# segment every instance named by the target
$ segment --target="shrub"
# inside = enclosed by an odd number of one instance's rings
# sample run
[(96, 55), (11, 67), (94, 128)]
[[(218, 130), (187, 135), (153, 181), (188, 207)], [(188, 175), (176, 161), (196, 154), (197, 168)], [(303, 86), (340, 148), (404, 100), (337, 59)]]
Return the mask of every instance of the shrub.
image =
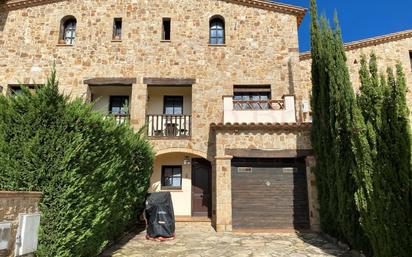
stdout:
[(131, 222), (136, 221), (142, 206), (152, 170), (153, 152), (146, 139), (142, 137), (142, 133), (134, 133), (127, 124), (119, 125), (112, 119), (105, 119), (102, 115), (92, 111), (92, 106), (79, 99), (72, 101), (68, 97), (59, 93), (54, 71), (45, 85), (37, 89), (35, 94), (30, 93), (26, 87), (21, 94), (11, 97), (0, 97), (0, 174), (0, 189), (5, 190), (35, 190), (43, 192), (43, 198), (40, 204), (40, 209), (42, 213), (38, 255), (43, 257), (70, 256), (96, 256), (108, 242), (117, 238)]

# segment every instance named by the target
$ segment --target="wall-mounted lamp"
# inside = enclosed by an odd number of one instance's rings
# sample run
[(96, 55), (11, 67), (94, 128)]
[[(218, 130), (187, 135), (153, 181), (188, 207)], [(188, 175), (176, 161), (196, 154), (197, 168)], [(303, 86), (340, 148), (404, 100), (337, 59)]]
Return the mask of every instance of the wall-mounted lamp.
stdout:
[(190, 165), (191, 163), (191, 158), (189, 156), (185, 156), (183, 161), (183, 165)]

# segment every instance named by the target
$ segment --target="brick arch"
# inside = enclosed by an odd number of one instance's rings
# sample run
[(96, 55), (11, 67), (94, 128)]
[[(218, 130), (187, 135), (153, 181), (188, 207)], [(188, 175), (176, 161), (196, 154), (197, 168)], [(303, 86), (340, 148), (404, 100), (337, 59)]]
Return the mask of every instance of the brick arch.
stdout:
[(163, 149), (159, 151), (157, 151), (155, 155), (156, 157), (162, 155), (172, 153), (185, 153), (195, 155), (204, 158), (204, 159), (208, 159), (207, 154), (201, 151), (193, 149), (183, 148), (166, 148), (168, 149)]

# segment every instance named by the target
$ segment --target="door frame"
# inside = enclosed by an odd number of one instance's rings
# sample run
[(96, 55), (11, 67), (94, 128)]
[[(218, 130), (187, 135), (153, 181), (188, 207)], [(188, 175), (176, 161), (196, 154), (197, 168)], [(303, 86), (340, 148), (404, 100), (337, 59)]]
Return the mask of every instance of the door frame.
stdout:
[[(194, 216), (201, 217), (212, 217), (212, 168), (211, 164), (207, 159), (201, 158), (192, 158), (191, 161), (191, 216), (194, 217)], [(194, 211), (193, 207), (194, 205), (194, 190), (193, 183), (195, 176), (194, 174), (196, 170), (195, 171), (194, 165), (195, 167), (195, 162), (199, 162), (203, 165), (207, 165), (209, 169), (208, 170), (208, 181), (209, 195), (208, 212), (205, 216), (193, 215)]]

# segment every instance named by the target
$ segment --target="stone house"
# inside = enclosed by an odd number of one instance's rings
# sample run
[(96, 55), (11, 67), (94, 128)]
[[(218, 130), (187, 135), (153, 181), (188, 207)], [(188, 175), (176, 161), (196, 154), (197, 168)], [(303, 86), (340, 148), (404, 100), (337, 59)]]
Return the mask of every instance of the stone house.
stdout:
[[(147, 135), (156, 152), (150, 191), (171, 191), (177, 220), (211, 222), (217, 231), (278, 229), (319, 229), (316, 195), (316, 182), (311, 170), (315, 162), (310, 143), (310, 55), (299, 53), (297, 29), (307, 10), (303, 8), (261, 0), (209, 0), (199, 1), (153, 0), (149, 1), (127, 0), (112, 1), (50, 0), (2, 0), (0, 5), (0, 84), (3, 94), (17, 94), (21, 83), (33, 87), (46, 78), (55, 63), (61, 91), (71, 96), (95, 101), (95, 110), (114, 117), (120, 122), (128, 121), (136, 131), (145, 126)], [(361, 51), (376, 50), (386, 64), (400, 58), (408, 70), (408, 81), (412, 81), (409, 64), (412, 47), (412, 31), (356, 43), (356, 47), (347, 46), (352, 75), (355, 79), (358, 67), (353, 63)]]

